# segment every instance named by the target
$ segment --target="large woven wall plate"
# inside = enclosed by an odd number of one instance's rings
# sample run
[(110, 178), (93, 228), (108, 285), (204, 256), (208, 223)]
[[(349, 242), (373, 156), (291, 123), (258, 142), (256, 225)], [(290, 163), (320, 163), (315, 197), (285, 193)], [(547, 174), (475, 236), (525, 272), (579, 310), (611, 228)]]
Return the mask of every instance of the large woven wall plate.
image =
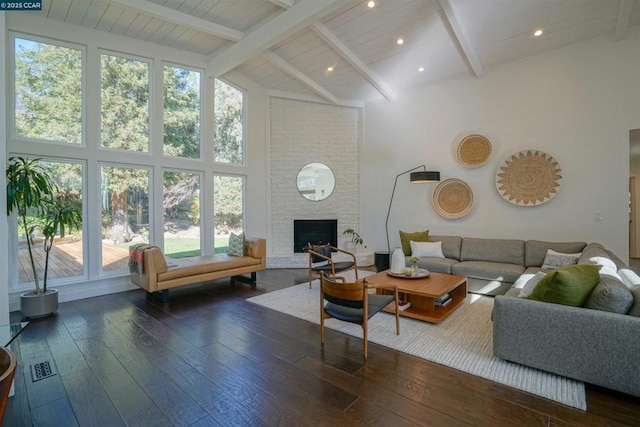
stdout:
[(535, 206), (549, 201), (556, 195), (560, 185), (561, 169), (557, 161), (551, 156), (541, 151), (535, 150), (525, 150), (514, 154), (505, 160), (498, 169), (496, 175), (496, 187), (501, 196), (510, 203), (521, 206)]
[(466, 216), (471, 210), (474, 202), (472, 190), (465, 182), (459, 179), (452, 178), (443, 181), (435, 188), (432, 200), (434, 208), (439, 215), (448, 219), (456, 219)]
[(462, 165), (469, 168), (476, 168), (482, 166), (489, 158), (492, 151), (492, 147), (490, 141), (484, 136), (476, 134), (473, 134), (466, 137), (458, 144), (457, 151), (457, 160)]

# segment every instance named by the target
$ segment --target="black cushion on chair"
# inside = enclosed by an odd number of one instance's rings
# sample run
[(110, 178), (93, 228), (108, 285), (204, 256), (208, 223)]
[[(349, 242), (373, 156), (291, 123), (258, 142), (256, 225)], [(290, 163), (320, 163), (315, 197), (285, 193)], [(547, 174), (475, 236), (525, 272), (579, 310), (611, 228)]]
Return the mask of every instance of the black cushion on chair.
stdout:
[[(339, 271), (343, 270), (348, 269), (354, 266), (353, 262), (335, 262), (333, 263), (335, 270), (335, 271)], [(324, 271), (331, 272), (332, 270), (331, 264), (326, 264), (312, 267), (312, 270), (317, 271)]]
[[(322, 245), (320, 246), (314, 246), (312, 249), (313, 251), (323, 255), (326, 257), (331, 258), (331, 249), (330, 245)], [(324, 262), (327, 261), (327, 260), (314, 254), (312, 254), (312, 263)]]
[[(331, 303), (327, 303), (324, 308), (325, 312), (334, 318), (348, 322), (359, 323), (363, 322), (363, 311), (362, 309), (347, 307)], [(376, 295), (372, 294), (368, 296), (368, 318), (370, 318), (389, 304), (394, 301), (394, 295)]]

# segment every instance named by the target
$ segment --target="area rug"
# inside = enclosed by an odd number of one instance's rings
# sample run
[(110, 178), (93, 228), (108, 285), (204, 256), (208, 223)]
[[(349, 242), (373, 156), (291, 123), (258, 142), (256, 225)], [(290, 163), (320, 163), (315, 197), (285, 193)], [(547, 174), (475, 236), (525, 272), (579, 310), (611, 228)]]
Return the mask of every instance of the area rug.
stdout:
[[(506, 385), (579, 409), (586, 410), (586, 399), (584, 383), (493, 357), (492, 348), (492, 329), (491, 314), (494, 298), (470, 294), (465, 303), (438, 325), (402, 317), (399, 336), (395, 334), (395, 322), (389, 313), (380, 313), (372, 317), (369, 323), (369, 341), (474, 375)], [(314, 280), (310, 290), (308, 283), (298, 285), (247, 299), (248, 301), (319, 325), (319, 280)], [(330, 319), (325, 322), (325, 326), (331, 329), (362, 338), (362, 328), (357, 325)], [(358, 274), (362, 277), (373, 273), (364, 271)]]

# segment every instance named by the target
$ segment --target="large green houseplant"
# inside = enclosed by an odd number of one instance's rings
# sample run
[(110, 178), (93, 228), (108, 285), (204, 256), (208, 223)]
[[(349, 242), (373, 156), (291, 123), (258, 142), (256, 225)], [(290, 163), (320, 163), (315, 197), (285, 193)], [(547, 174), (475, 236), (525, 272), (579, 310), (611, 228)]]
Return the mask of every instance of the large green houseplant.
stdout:
[[(75, 205), (58, 197), (58, 189), (57, 185), (39, 159), (29, 159), (22, 157), (11, 157), (6, 167), (6, 179), (7, 215), (11, 215), (15, 210), (20, 226), (24, 232), (31, 267), (34, 279), (35, 289), (21, 295), (21, 311), (24, 316), (31, 318), (47, 316), (54, 313), (58, 307), (58, 294), (56, 289), (47, 289), (47, 282), (49, 262), (49, 255), (57, 235), (64, 237), (66, 231), (81, 228), (81, 210)], [(41, 288), (37, 265), (33, 257), (34, 243), (34, 233), (39, 230), (44, 238), (45, 264), (43, 275), (43, 285)]]

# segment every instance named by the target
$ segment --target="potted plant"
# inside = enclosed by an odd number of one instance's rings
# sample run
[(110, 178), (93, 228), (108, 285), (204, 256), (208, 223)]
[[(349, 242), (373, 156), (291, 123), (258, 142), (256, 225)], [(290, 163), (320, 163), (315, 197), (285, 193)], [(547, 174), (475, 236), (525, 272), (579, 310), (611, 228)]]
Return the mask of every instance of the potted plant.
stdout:
[(357, 245), (363, 245), (364, 243), (363, 238), (353, 229), (349, 228), (343, 231), (343, 235), (351, 236), (349, 240), (345, 242), (345, 248), (347, 251), (354, 252), (357, 250)]
[[(21, 157), (11, 157), (6, 168), (7, 216), (16, 211), (20, 225), (24, 232), (35, 286), (34, 290), (23, 293), (20, 298), (21, 313), (28, 318), (44, 317), (54, 313), (58, 307), (58, 292), (54, 289), (47, 289), (47, 276), (49, 264), (49, 255), (55, 239), (58, 233), (64, 237), (65, 232), (74, 228), (80, 228), (81, 220), (80, 208), (58, 197), (58, 188), (46, 169), (40, 162), (41, 159), (29, 159)], [(44, 238), (45, 261), (43, 286), (40, 288), (40, 280), (33, 254), (34, 242), (34, 233), (39, 230)]]

